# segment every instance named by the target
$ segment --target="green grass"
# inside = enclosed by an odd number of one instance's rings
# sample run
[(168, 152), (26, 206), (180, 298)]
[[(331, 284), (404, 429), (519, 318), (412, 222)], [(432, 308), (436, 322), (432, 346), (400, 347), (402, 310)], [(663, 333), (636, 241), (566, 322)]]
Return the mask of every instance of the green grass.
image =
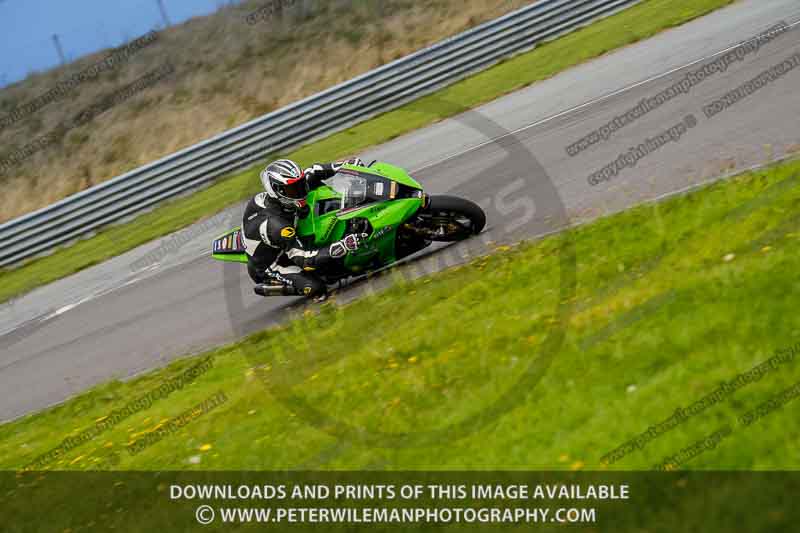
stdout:
[[(641, 206), (535, 243), (524, 243), (411, 282), (401, 277), (390, 289), (340, 307), (330, 303), (304, 311), (296, 320), (199, 357), (214, 356), (214, 367), (190, 384), (53, 462), (49, 468), (80, 470), (109, 467), (109, 454), (118, 453), (121, 470), (245, 470), (303, 468), (340, 469), (602, 469), (601, 456), (714, 390), (719, 385), (800, 341), (800, 319), (794, 310), (800, 294), (800, 161), (745, 174), (660, 203)], [(798, 469), (796, 404), (790, 403), (746, 428), (736, 418), (800, 380), (800, 360), (794, 360), (620, 460), (610, 469), (645, 469), (727, 424), (734, 430), (719, 446), (684, 465), (691, 469)], [(115, 410), (197, 363), (194, 356), (126, 383), (110, 382), (56, 407), (0, 427), (0, 469), (17, 469)], [(228, 401), (136, 455), (127, 454), (124, 446), (160, 424), (219, 392), (225, 393)], [(577, 275), (573, 291), (568, 284), (570, 257), (574, 257)], [(503, 398), (522, 378), (524, 389)], [(572, 312), (559, 316), (561, 299)], [(564, 331), (563, 345), (550, 342)]]
[[(306, 164), (316, 161), (332, 160), (349, 155), (496, 98), (615, 49), (649, 37), (663, 30), (689, 21), (731, 3), (734, 0), (646, 0), (639, 5), (500, 64), (468, 79), (388, 113), (285, 155)], [(101, 231), (98, 235), (57, 251), (49, 256), (33, 260), (16, 269), (2, 271), (0, 290), (1, 302), (106, 260), (154, 239), (178, 230), (250, 196), (259, 189), (258, 168), (254, 167), (229, 177), (202, 191), (185, 198), (170, 202), (131, 222)]]

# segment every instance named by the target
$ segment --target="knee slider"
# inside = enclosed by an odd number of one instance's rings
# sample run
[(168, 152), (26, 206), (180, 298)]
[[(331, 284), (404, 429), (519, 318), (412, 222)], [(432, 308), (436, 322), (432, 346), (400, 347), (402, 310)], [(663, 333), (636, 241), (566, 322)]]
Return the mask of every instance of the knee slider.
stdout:
[(309, 298), (313, 298), (324, 295), (327, 291), (327, 287), (325, 283), (318, 279), (308, 279), (310, 280), (305, 280), (301, 283), (300, 292), (305, 296)]

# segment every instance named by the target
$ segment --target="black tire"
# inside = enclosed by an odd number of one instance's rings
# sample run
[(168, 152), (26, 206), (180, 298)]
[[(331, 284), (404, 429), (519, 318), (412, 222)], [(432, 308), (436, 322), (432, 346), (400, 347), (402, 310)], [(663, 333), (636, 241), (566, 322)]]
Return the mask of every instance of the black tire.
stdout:
[(445, 223), (451, 228), (459, 226), (442, 234), (430, 234), (427, 238), (433, 241), (448, 242), (461, 240), (480, 233), (484, 228), (486, 221), (486, 216), (483, 210), (472, 201), (453, 196), (443, 195), (431, 195), (427, 207), (417, 216), (424, 227), (431, 230), (437, 228), (440, 233)]

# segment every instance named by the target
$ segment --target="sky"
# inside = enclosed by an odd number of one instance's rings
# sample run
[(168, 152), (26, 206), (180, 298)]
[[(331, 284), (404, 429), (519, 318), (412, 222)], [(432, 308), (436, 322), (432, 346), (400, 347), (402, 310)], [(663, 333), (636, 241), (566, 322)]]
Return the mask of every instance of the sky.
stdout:
[[(163, 21), (158, 5), (158, 0), (0, 0), (0, 87), (22, 79), (30, 72), (46, 70), (57, 65), (60, 61), (52, 36), (57, 33), (67, 61), (73, 60), (87, 54), (104, 48), (117, 46), (163, 25)], [(220, 6), (237, 0), (162, 0), (171, 23), (176, 24), (195, 16), (212, 13)]]

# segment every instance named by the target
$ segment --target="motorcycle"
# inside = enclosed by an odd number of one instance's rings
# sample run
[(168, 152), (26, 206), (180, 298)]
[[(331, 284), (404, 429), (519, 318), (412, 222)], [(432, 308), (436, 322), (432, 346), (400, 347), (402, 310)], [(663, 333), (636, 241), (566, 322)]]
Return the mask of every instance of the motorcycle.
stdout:
[[(367, 166), (345, 165), (322, 185), (307, 194), (308, 215), (298, 221), (296, 234), (304, 248), (319, 248), (334, 243), (349, 234), (367, 234), (363, 245), (357, 250), (349, 253), (334, 266), (314, 272), (329, 285), (384, 268), (429, 246), (434, 242), (450, 242), (463, 240), (480, 233), (485, 226), (486, 218), (484, 211), (474, 202), (454, 196), (425, 194), (421, 185), (402, 168), (383, 162), (374, 161)], [(215, 239), (212, 245), (212, 257), (219, 261), (248, 263), (241, 228), (237, 227)], [(265, 296), (294, 295), (292, 288), (277, 280), (272, 280), (258, 292)]]

